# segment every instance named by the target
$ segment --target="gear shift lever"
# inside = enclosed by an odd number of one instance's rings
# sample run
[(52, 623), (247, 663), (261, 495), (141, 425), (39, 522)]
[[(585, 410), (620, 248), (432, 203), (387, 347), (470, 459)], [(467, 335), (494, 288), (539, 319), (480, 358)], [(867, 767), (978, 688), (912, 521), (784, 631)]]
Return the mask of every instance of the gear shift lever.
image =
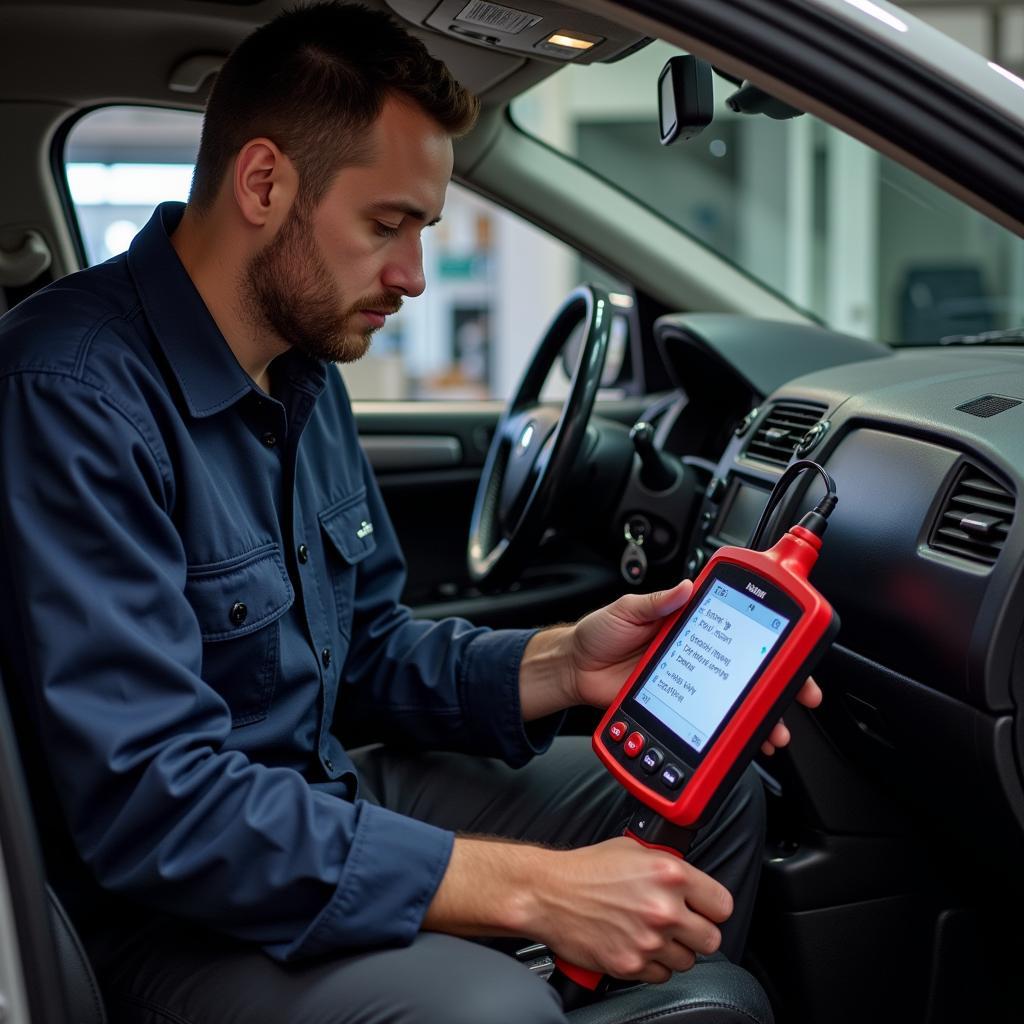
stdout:
[(650, 491), (655, 492), (667, 490), (676, 481), (677, 471), (670, 462), (654, 445), (655, 428), (648, 422), (638, 421), (631, 430), (629, 436), (641, 461), (640, 483)]

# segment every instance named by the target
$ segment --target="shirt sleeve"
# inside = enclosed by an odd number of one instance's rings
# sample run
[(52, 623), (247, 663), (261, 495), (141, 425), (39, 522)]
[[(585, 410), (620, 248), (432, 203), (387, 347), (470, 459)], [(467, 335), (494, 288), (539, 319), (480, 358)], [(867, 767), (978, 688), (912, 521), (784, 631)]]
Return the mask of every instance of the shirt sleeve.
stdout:
[(338, 713), (345, 716), (345, 727), (362, 737), (403, 742), (500, 758), (516, 768), (548, 748), (563, 721), (561, 713), (524, 725), (520, 702), (519, 677), (523, 651), (536, 630), (488, 630), (454, 617), (437, 621), (416, 620), (400, 599), (406, 576), (404, 560), (369, 463), (362, 454), (363, 476), (377, 543), (374, 552), (359, 563), (351, 645), (344, 672)]
[(278, 959), (412, 941), (448, 863), (452, 834), (360, 801), (351, 803), (314, 789), (294, 770), (253, 763), (241, 752), (224, 748), (232, 724), (226, 702), (202, 679), (202, 645), (198, 621), (185, 596), (186, 557), (174, 520), (175, 480), (154, 423), (113, 394), (67, 372), (15, 372), (0, 380), (0, 563), (7, 606), (2, 625), (4, 646), (20, 686), (28, 687), (32, 714), (76, 848), (103, 887), (260, 945)]

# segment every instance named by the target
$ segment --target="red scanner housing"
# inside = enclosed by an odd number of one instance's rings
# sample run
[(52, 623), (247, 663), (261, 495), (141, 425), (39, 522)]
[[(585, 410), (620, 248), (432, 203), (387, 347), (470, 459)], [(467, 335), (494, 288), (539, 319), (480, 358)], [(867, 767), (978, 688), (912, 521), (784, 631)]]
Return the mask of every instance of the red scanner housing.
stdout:
[[(612, 775), (648, 809), (635, 812), (624, 833), (643, 845), (684, 857), (697, 827), (709, 818), (732, 788), (839, 629), (839, 620), (831, 607), (807, 580), (821, 548), (820, 536), (801, 525), (792, 527), (768, 552), (728, 546), (719, 549), (696, 578), (688, 603), (667, 619), (602, 718), (593, 736), (594, 749)], [(720, 719), (707, 736), (682, 737), (663, 717), (650, 714), (638, 697), (658, 664), (665, 664), (683, 626), (719, 583), (755, 608), (778, 613), (778, 623), (786, 622), (771, 647), (763, 647), (757, 666), (726, 709), (719, 708)], [(605, 981), (603, 974), (556, 959), (552, 980), (567, 1010), (591, 1002)], [(640, 766), (646, 748), (655, 766)], [(664, 776), (654, 773), (664, 766)]]
[[(821, 547), (821, 538), (803, 526), (794, 526), (767, 552), (735, 547), (719, 548), (695, 580), (690, 600), (667, 620), (604, 715), (592, 738), (595, 752), (618, 781), (641, 802), (674, 826), (695, 827), (708, 818), (742, 773), (837, 632), (840, 623), (832, 608), (807, 580)], [(790, 623), (723, 717), (722, 723), (699, 750), (645, 713), (634, 697), (676, 636), (676, 630), (716, 581), (726, 581), (734, 589), (750, 583), (750, 594), (764, 594), (775, 608), (783, 608)], [(656, 775), (646, 775), (637, 769), (636, 734), (669, 758), (682, 777), (672, 789)], [(615, 741), (624, 726), (627, 739)]]

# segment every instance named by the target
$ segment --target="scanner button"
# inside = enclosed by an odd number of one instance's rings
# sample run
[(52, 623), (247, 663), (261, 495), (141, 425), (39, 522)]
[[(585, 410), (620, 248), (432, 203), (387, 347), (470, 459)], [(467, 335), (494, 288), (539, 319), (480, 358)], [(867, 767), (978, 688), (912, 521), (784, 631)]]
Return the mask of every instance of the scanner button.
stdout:
[(682, 771), (675, 764), (668, 764), (661, 773), (661, 781), (667, 788), (672, 789), (678, 788), (682, 781), (683, 777)]
[(647, 750), (642, 757), (641, 764), (644, 772), (648, 774), (652, 774), (659, 769), (664, 760), (664, 755), (659, 749), (651, 747)]
[(617, 743), (621, 741), (626, 734), (628, 728), (626, 723), (622, 721), (616, 721), (609, 726), (608, 733), (611, 740)]
[(645, 737), (639, 732), (632, 732), (626, 740), (624, 746), (625, 755), (631, 758), (635, 758), (642, 752), (645, 742)]

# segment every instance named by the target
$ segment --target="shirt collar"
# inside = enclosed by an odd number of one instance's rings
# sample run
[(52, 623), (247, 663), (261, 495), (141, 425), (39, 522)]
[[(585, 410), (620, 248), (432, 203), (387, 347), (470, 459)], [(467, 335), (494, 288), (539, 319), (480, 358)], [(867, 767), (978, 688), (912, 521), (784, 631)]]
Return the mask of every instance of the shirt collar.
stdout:
[[(260, 391), (237, 360), (170, 242), (170, 237), (180, 221), (184, 208), (184, 203), (166, 202), (158, 206), (149, 221), (132, 242), (128, 252), (128, 265), (152, 330), (180, 385), (188, 409), (194, 417), (210, 416), (228, 407), (250, 392)], [(291, 349), (282, 359), (288, 364), (288, 378), (294, 384), (317, 395), (324, 387), (325, 366)]]

